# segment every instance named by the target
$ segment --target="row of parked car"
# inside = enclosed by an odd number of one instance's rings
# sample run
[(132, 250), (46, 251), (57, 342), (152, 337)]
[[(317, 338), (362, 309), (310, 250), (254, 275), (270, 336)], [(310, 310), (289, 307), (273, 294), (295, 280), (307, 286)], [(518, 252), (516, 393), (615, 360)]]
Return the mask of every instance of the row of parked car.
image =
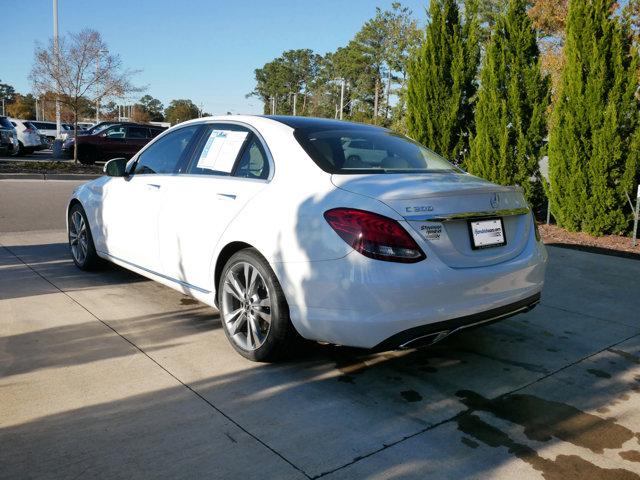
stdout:
[[(78, 158), (81, 163), (88, 164), (117, 157), (129, 158), (139, 151), (142, 147), (166, 128), (161, 126), (128, 122), (121, 122), (105, 121), (94, 125), (83, 123), (78, 123), (77, 141), (78, 145)], [(54, 122), (23, 120), (0, 116), (0, 155), (12, 154), (17, 155), (30, 154), (36, 151), (51, 147), (53, 141), (57, 136), (57, 128)], [(73, 157), (75, 138), (72, 125), (63, 124), (60, 139), (63, 140), (62, 150), (64, 156)]]
[[(53, 141), (57, 135), (57, 127), (55, 122), (17, 119), (3, 116), (0, 116), (0, 154), (5, 154), (21, 155), (30, 154), (36, 151), (51, 147)], [(62, 123), (60, 139), (64, 140), (73, 135), (74, 126)], [(78, 125), (79, 131), (91, 126), (91, 124), (84, 123)]]

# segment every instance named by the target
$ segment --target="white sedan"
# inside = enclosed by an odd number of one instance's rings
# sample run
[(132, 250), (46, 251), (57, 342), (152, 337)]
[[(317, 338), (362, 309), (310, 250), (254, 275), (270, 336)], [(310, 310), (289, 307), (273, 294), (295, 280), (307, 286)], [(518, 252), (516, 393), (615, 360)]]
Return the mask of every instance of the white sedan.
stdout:
[[(105, 164), (105, 175), (76, 189), (68, 205), (68, 234), (72, 258), (80, 269), (91, 269), (105, 259), (219, 308), (223, 328), (231, 344), (242, 355), (256, 361), (270, 361), (290, 353), (300, 338), (352, 346), (379, 349), (407, 348), (432, 343), (456, 331), (495, 321), (530, 309), (539, 302), (547, 259), (530, 209), (519, 187), (498, 186), (463, 172), (416, 142), (383, 128), (331, 120), (296, 117), (231, 116), (203, 118), (180, 124), (158, 136), (130, 160), (114, 159)], [(354, 142), (376, 145), (369, 158), (365, 147), (347, 158), (344, 149)]]

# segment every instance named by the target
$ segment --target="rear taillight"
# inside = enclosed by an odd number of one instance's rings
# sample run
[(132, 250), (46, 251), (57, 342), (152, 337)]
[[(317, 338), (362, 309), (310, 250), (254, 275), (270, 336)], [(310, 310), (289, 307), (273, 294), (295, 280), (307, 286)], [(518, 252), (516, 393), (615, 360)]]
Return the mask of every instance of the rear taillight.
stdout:
[(343, 208), (335, 208), (324, 213), (324, 217), (329, 224), (344, 241), (357, 251), (368, 257), (381, 260), (406, 263), (414, 263), (423, 260), (426, 256), (415, 241), (401, 225), (395, 220), (370, 212), (355, 209)]

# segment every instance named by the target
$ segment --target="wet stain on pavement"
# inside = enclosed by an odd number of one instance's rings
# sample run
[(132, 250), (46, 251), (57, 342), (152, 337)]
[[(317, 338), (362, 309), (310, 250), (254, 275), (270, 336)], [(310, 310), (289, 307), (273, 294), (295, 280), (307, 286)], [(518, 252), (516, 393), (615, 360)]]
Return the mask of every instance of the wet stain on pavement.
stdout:
[(464, 433), (491, 447), (506, 447), (509, 452), (530, 465), (536, 470), (542, 473), (545, 480), (638, 480), (640, 477), (634, 473), (623, 469), (606, 469), (593, 464), (576, 455), (559, 455), (553, 460), (541, 457), (535, 450), (528, 446), (514, 441), (504, 432), (485, 422), (477, 416), (467, 412), (458, 418), (458, 429)]
[(408, 390), (400, 392), (400, 394), (404, 400), (411, 403), (421, 401), (423, 398), (419, 393), (414, 390)]
[(462, 437), (461, 440), (462, 443), (474, 449), (478, 448), (479, 444), (471, 439), (467, 437)]
[(624, 443), (634, 437), (634, 432), (610, 419), (606, 419), (587, 413), (567, 404), (546, 400), (532, 395), (520, 394), (513, 394), (498, 398), (494, 400), (489, 400), (472, 391), (464, 390), (456, 393), (463, 403), (472, 410), (486, 411), (500, 418), (522, 426), (525, 434), (529, 439), (542, 442), (556, 438), (590, 450), (595, 453), (603, 453), (605, 449), (612, 449), (621, 448)]
[(629, 451), (625, 451), (619, 452), (619, 456), (628, 461), (635, 462), (640, 462), (640, 451), (634, 450), (627, 450)]
[(593, 375), (600, 378), (611, 378), (611, 375), (608, 373), (601, 370), (595, 369), (587, 369), (587, 373), (588, 372)]
[(608, 351), (617, 355), (632, 363), (639, 364), (640, 364), (640, 357), (637, 356), (624, 351), (612, 348), (611, 347)]
[(200, 303), (196, 300), (191, 298), (182, 298), (180, 301), (181, 305), (192, 305)]

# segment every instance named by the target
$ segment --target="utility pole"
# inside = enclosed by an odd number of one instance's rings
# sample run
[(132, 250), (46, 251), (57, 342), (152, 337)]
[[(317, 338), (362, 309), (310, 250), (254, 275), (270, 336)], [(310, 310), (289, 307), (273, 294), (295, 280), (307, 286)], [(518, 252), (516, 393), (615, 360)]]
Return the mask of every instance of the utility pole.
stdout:
[(343, 77), (341, 87), (340, 107), (340, 113), (339, 117), (341, 121), (343, 118), (344, 103), (345, 85), (345, 80)]
[(293, 94), (293, 115), (296, 116), (296, 112), (297, 98), (297, 92)]
[(640, 183), (638, 186), (637, 193), (635, 211), (634, 222), (633, 237), (632, 246), (635, 247), (637, 243), (638, 221), (639, 223), (640, 217)]
[[(54, 43), (54, 52), (56, 60), (55, 69), (56, 67), (56, 76), (58, 73), (59, 47), (58, 40), (58, 0), (53, 0)], [(56, 137), (59, 137), (61, 133), (61, 115), (60, 102), (58, 96), (56, 96), (56, 133), (57, 131)]]
[(39, 120), (38, 115), (38, 99), (36, 95), (35, 100), (35, 106), (36, 118), (34, 119)]

